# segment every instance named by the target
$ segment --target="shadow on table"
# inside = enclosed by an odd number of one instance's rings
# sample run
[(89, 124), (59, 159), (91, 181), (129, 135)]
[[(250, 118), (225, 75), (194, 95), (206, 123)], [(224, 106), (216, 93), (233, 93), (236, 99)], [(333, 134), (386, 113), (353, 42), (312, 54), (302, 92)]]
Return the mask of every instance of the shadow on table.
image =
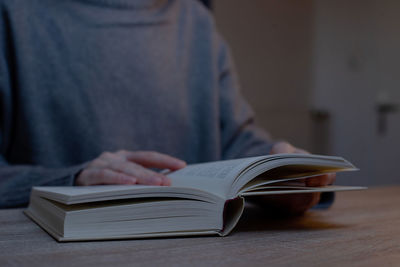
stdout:
[(310, 211), (301, 216), (280, 216), (276, 214), (272, 214), (260, 207), (253, 205), (247, 205), (238, 224), (235, 228), (236, 232), (265, 231), (283, 230), (286, 231), (296, 230), (297, 231), (302, 230), (306, 231), (319, 230), (325, 230), (345, 228), (351, 227), (351, 225), (335, 223), (327, 221), (328, 217), (322, 215), (330, 210), (322, 211)]

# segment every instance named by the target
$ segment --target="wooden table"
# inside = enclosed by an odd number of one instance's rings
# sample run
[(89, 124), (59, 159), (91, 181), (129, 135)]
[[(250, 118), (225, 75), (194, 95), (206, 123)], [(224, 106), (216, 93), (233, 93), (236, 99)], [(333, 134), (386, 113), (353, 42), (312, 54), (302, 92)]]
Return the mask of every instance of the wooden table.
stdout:
[(247, 211), (235, 231), (227, 237), (204, 237), (92, 242), (58, 243), (24, 215), (20, 209), (8, 210), (0, 210), (0, 266), (115, 266), (124, 265), (157, 266), (174, 265), (195, 266), (199, 265), (210, 266), (220, 265), (227, 266), (350, 266), (400, 266), (400, 187), (382, 187), (363, 191), (338, 193), (335, 204), (328, 210), (312, 210), (303, 217), (294, 219), (273, 219), (254, 208)]

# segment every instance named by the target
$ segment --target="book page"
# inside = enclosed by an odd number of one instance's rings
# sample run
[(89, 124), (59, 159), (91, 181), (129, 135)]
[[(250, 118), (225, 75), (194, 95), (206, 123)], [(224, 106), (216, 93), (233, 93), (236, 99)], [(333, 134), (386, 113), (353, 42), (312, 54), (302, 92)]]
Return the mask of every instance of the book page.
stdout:
[(209, 202), (218, 202), (222, 199), (217, 196), (208, 192), (200, 190), (196, 188), (187, 188), (168, 186), (131, 185), (98, 185), (96, 186), (58, 186), (34, 187), (30, 196), (47, 198), (67, 205), (79, 203), (86, 203), (90, 202), (128, 199), (141, 198), (150, 198), (154, 197), (161, 198), (184, 198)]
[(326, 192), (347, 191), (360, 190), (364, 190), (368, 187), (356, 186), (346, 186), (330, 185), (318, 187), (310, 187), (302, 186), (304, 187), (296, 186), (280, 186), (262, 186), (255, 188), (251, 190), (240, 193), (241, 197), (260, 195), (271, 195), (294, 194), (305, 193)]
[(239, 174), (250, 165), (265, 157), (252, 157), (246, 158), (220, 161), (188, 165), (188, 166), (180, 170), (166, 174), (172, 180), (172, 186), (188, 187), (195, 188), (210, 192), (220, 196), (225, 197), (229, 191), (234, 181)]
[(229, 198), (236, 196), (239, 192), (251, 187), (262, 184), (272, 183), (292, 179), (309, 177), (324, 173), (358, 170), (351, 163), (342, 158), (338, 157), (314, 155), (294, 154), (278, 154), (266, 157), (251, 166), (235, 181), (229, 196)]

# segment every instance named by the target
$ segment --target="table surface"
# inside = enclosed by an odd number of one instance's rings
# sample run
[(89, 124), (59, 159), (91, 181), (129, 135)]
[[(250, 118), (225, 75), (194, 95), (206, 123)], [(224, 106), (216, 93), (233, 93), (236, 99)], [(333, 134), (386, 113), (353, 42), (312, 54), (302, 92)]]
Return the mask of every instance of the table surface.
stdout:
[(245, 265), (300, 266), (400, 266), (400, 186), (367, 189), (363, 191), (345, 192), (337, 193), (335, 204), (329, 210), (312, 210), (302, 217), (289, 219), (275, 219), (255, 208), (248, 208), (235, 230), (228, 237), (201, 237), (89, 242), (58, 243), (22, 213), (22, 209), (0, 210), (0, 266), (105, 266), (136, 265), (145, 266), (174, 265), (241, 266)]

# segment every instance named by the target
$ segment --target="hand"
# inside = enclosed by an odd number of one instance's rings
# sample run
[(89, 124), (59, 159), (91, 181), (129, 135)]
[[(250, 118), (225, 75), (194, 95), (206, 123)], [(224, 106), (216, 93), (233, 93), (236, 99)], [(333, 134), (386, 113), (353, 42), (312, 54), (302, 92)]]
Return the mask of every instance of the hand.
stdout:
[(156, 152), (148, 151), (129, 151), (121, 150), (113, 153), (109, 152), (104, 152), (97, 158), (90, 162), (87, 166), (78, 176), (75, 181), (75, 185), (88, 185), (111, 184), (131, 184), (154, 185), (160, 185), (167, 186), (171, 184), (170, 179), (163, 174), (153, 171), (147, 168), (154, 168), (176, 170), (180, 169), (186, 166), (185, 162), (176, 158)]
[[(336, 178), (336, 174), (334, 173), (329, 173), (331, 174), (326, 174), (314, 177), (309, 178), (302, 180), (304, 181), (306, 186), (316, 186), (314, 187), (329, 185), (333, 184)], [(297, 148), (286, 142), (277, 142), (272, 148), (270, 154), (289, 153), (310, 154), (308, 151), (298, 148)]]
[[(261, 196), (253, 197), (249, 199), (260, 204), (276, 213), (287, 215), (298, 215), (302, 214), (310, 208), (317, 204), (320, 199), (320, 193), (306, 193), (304, 194), (298, 194), (267, 196)], [(332, 184), (335, 180), (336, 176), (333, 172), (329, 174), (326, 174), (301, 180), (300, 181), (304, 183), (305, 186), (323, 186)], [(270, 154), (289, 153), (293, 153), (310, 154), (307, 151), (297, 148), (286, 142), (277, 142), (272, 148)]]

